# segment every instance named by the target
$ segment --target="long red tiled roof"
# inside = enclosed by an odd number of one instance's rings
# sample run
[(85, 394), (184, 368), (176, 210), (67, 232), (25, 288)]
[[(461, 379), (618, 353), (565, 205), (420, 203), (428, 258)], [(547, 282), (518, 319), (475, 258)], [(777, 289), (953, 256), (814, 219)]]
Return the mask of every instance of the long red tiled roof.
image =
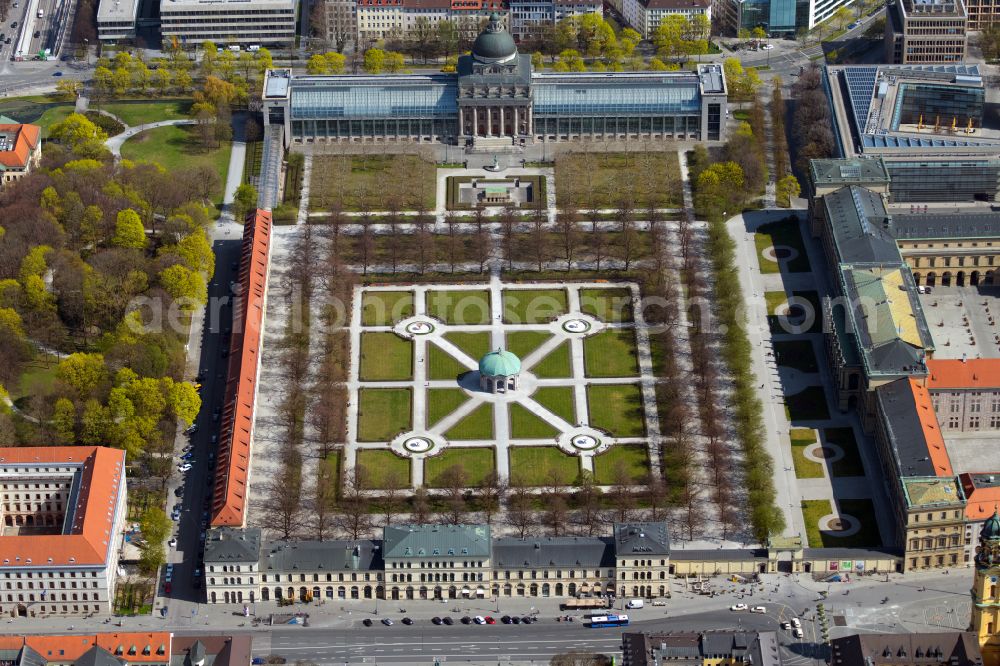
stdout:
[(48, 661), (61, 664), (75, 662), (95, 645), (130, 663), (169, 663), (171, 654), (171, 634), (167, 632), (120, 632), (79, 635), (52, 635), (0, 636), (0, 650), (19, 650), (25, 646), (32, 648)]
[(908, 378), (909, 382), (930, 459), (936, 476), (950, 476), (954, 475), (943, 437), (928, 390), (921, 382), (913, 378)]
[(20, 447), (0, 448), (0, 466), (11, 465), (82, 464), (78, 500), (72, 524), (67, 534), (43, 535), (0, 536), (0, 567), (103, 565), (116, 538), (113, 533), (115, 512), (125, 473), (125, 454), (122, 450), (92, 446), (88, 447)]
[(14, 149), (0, 152), (0, 165), (10, 168), (24, 168), (28, 163), (31, 153), (38, 144), (40, 136), (40, 126), (27, 124), (0, 124), (0, 133), (15, 134)]
[(929, 359), (926, 363), (928, 370), (927, 387), (932, 391), (936, 390), (988, 388), (1000, 388), (1000, 358), (972, 359), (964, 361), (956, 359)]
[(240, 296), (234, 304), (229, 368), (220, 441), (219, 458), (215, 474), (211, 525), (215, 527), (226, 526), (245, 527), (251, 452), (251, 447), (267, 285), (272, 218), (269, 211), (257, 210), (248, 217), (244, 231), (239, 283), (241, 287)]
[(966, 511), (965, 513), (967, 520), (977, 522), (989, 518), (1000, 503), (1000, 472), (992, 472), (970, 473), (960, 474), (960, 481), (967, 499)]

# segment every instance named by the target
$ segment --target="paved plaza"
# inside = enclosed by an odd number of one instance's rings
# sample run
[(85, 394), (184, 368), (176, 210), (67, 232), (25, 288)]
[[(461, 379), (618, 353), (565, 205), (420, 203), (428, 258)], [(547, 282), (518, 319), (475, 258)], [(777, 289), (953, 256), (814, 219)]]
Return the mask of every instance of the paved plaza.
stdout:
[[(639, 288), (634, 284), (583, 282), (560, 285), (507, 284), (495, 277), (487, 284), (358, 287), (355, 295), (351, 328), (350, 409), (343, 465), (346, 478), (359, 463), (378, 477), (390, 451), (395, 458), (409, 463), (407, 486), (441, 487), (437, 474), (451, 465), (462, 464), (473, 486), (494, 468), (500, 481), (539, 486), (551, 479), (573, 484), (580, 471), (591, 473), (599, 484), (609, 485), (613, 478), (601, 459), (615, 456), (614, 449), (624, 447), (629, 455), (620, 458), (634, 484), (641, 484), (649, 466), (659, 466), (659, 434), (648, 336), (639, 306)], [(517, 386), (495, 394), (481, 388), (479, 378), (480, 356), (495, 350), (515, 351), (521, 356)], [(380, 479), (373, 477), (367, 485), (378, 488)], [(621, 354), (613, 361), (604, 356)]]

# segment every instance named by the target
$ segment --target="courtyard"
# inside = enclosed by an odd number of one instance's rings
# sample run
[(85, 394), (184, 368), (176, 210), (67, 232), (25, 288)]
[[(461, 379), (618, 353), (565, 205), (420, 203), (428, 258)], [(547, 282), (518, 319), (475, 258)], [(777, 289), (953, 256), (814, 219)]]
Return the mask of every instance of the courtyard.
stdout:
[[(374, 286), (356, 288), (351, 333), (350, 406), (343, 472), (348, 478), (354, 469), (370, 491), (402, 484), (407, 487), (446, 488), (460, 482), (471, 488), (493, 479), (515, 486), (572, 485), (586, 472), (599, 484), (644, 485), (651, 467), (650, 416), (655, 419), (649, 341), (633, 304), (639, 297), (638, 285), (581, 282), (553, 285), (511, 284), (496, 280), (458, 285)], [(502, 363), (505, 375), (483, 375), (490, 364)]]

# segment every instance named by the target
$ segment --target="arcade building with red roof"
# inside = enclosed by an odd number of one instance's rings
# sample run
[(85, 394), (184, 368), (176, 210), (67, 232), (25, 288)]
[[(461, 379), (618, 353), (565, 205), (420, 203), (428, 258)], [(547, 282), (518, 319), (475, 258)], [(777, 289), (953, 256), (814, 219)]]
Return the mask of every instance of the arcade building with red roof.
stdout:
[(41, 132), (40, 127), (36, 125), (16, 123), (8, 118), (0, 116), (0, 190), (10, 183), (23, 177), (39, 165), (41, 157)]
[(112, 612), (122, 532), (126, 515), (126, 471), (124, 450), (93, 446), (0, 448), (0, 526), (0, 615), (28, 617)]

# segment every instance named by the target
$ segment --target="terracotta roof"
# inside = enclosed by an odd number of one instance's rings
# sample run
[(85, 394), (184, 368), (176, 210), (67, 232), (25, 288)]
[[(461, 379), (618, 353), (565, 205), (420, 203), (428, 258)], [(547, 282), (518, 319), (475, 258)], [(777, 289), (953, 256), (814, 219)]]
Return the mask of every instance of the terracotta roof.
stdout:
[(40, 126), (28, 124), (0, 124), (0, 134), (6, 133), (15, 135), (14, 146), (12, 150), (0, 151), (0, 165), (10, 168), (24, 168), (28, 163), (31, 153), (38, 144), (40, 136)]
[(15, 448), (0, 448), (0, 466), (11, 465), (43, 466), (47, 464), (81, 464), (78, 501), (73, 516), (73, 522), (66, 534), (12, 536), (0, 536), (0, 567), (101, 565), (106, 563), (108, 554), (115, 541), (113, 530), (117, 501), (123, 486), (125, 474), (125, 451), (103, 447), (19, 447)]
[(936, 390), (986, 388), (1000, 388), (1000, 358), (972, 359), (965, 361), (954, 359), (941, 360), (931, 359), (927, 361), (929, 375), (927, 379), (927, 387), (932, 391)]
[(917, 413), (925, 440), (928, 453), (936, 476), (950, 476), (954, 474), (941, 431), (928, 390), (918, 380), (911, 378), (907, 380), (912, 391)]
[(970, 521), (978, 522), (989, 517), (1000, 503), (1000, 472), (985, 472), (971, 473), (967, 472), (960, 475), (960, 481), (967, 499), (966, 512), (966, 518)]
[[(0, 650), (18, 650), (27, 645), (48, 661), (59, 663), (67, 663), (74, 662), (95, 646), (99, 647), (127, 662), (141, 664), (169, 663), (171, 651), (171, 634), (167, 632), (125, 632), (78, 635), (54, 635), (0, 636)], [(134, 654), (130, 654), (134, 646)]]
[(200, 643), (207, 655), (214, 656), (213, 666), (245, 666), (251, 662), (252, 656), (252, 635), (248, 634), (230, 635), (206, 635), (174, 636), (172, 646), (175, 663), (180, 663), (182, 657), (186, 657), (189, 652), (196, 643)]
[(270, 239), (272, 218), (270, 212), (258, 209), (248, 217), (244, 228), (243, 247), (239, 278), (240, 296), (233, 305), (233, 333), (229, 358), (229, 368), (213, 497), (212, 527), (230, 526), (241, 527), (245, 525), (255, 404), (269, 266)]

